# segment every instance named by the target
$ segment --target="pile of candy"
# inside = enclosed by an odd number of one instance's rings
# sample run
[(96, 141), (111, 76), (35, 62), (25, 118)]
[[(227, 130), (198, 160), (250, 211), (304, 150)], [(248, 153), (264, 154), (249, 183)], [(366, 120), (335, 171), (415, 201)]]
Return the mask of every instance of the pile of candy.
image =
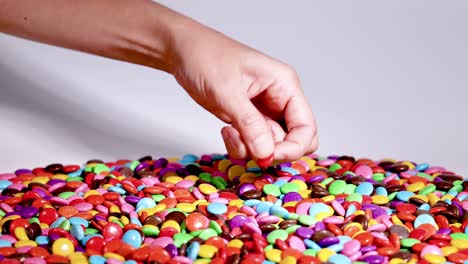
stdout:
[(334, 156), (322, 157), (312, 154), (291, 163), (285, 163), (262, 169), (253, 161), (235, 160), (223, 155), (186, 155), (180, 159), (153, 159), (148, 156), (135, 161), (125, 160), (104, 163), (98, 160), (89, 160), (85, 166), (53, 164), (32, 170), (21, 169), (11, 173), (0, 174), (0, 263), (127, 263), (281, 263), (285, 264), (304, 263), (468, 263), (468, 182), (462, 177), (439, 167), (407, 161), (357, 159), (347, 156)]

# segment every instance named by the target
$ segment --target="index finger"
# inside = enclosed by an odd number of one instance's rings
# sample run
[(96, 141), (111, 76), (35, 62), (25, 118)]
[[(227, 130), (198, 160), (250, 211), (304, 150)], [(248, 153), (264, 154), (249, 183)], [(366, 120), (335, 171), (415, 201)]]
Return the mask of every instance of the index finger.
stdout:
[(277, 143), (274, 154), (276, 160), (296, 160), (303, 156), (306, 153), (314, 150), (310, 148), (315, 145), (312, 142), (317, 132), (315, 118), (311, 108), (304, 95), (300, 94), (291, 97), (287, 102), (284, 113), (285, 122), (288, 129), (287, 134), (284, 141)]

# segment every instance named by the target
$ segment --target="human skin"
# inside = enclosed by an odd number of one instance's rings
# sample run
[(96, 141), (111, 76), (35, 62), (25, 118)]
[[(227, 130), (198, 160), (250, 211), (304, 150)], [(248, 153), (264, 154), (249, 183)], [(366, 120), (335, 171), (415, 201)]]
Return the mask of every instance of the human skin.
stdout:
[(292, 67), (251, 48), (166, 7), (148, 0), (0, 0), (0, 32), (40, 42), (154, 68), (170, 73), (197, 103), (226, 123), (221, 132), (228, 153), (235, 158), (251, 158), (261, 160), (273, 155), (276, 161), (295, 160), (307, 153), (314, 152), (318, 146), (316, 123), (310, 106), (303, 92), (298, 75)]

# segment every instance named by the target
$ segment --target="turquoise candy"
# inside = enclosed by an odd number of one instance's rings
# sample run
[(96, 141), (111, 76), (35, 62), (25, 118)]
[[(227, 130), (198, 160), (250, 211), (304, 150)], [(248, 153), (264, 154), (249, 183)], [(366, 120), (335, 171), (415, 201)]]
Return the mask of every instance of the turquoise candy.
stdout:
[(88, 227), (89, 226), (89, 222), (86, 220), (82, 218), (78, 217), (73, 217), (69, 218), (69, 220), (70, 224), (75, 225), (81, 225), (85, 227)]
[(376, 194), (379, 195), (387, 196), (388, 194), (387, 190), (383, 187), (377, 187), (376, 190)]
[(414, 227), (417, 228), (421, 225), (423, 224), (427, 224), (427, 223), (431, 224), (437, 228), (437, 225), (434, 219), (431, 215), (427, 214), (422, 214), (418, 216), (417, 216), (414, 222)]
[(83, 227), (80, 225), (76, 224), (72, 224), (70, 231), (71, 235), (77, 239), (79, 241), (81, 241), (84, 237), (85, 236)]
[(282, 218), (288, 218), (289, 214), (288, 210), (283, 207), (274, 205), (276, 206), (272, 206), (269, 211), (271, 215), (275, 215)]
[(200, 243), (197, 241), (195, 241), (191, 243), (190, 246), (187, 247), (187, 257), (193, 260), (196, 260), (200, 249)]
[(152, 208), (156, 206), (156, 202), (151, 198), (146, 197), (139, 200), (136, 206), (136, 212), (138, 212), (144, 209), (151, 208)]
[(366, 195), (370, 196), (372, 193), (374, 189), (373, 185), (369, 182), (361, 182), (363, 183), (359, 184), (355, 190), (355, 193), (358, 193), (362, 195)]
[(330, 210), (328, 206), (322, 203), (314, 203), (309, 209), (309, 215), (313, 216), (314, 218), (318, 213), (323, 212), (329, 212), (329, 210)]
[(256, 211), (258, 214), (266, 212), (268, 213), (270, 210), (270, 208), (274, 205), (270, 202), (263, 202), (259, 203), (256, 207)]
[(12, 245), (12, 243), (10, 241), (6, 240), (0, 240), (0, 248), (3, 247), (11, 247)]
[(11, 181), (5, 180), (0, 180), (0, 190), (3, 190), (9, 187), (12, 183)]
[(346, 256), (342, 254), (337, 254), (330, 256), (330, 257), (327, 262), (329, 262), (335, 264), (350, 264), (352, 263), (350, 259)]
[(139, 248), (141, 246), (142, 242), (142, 237), (140, 233), (136, 230), (131, 229), (127, 231), (123, 234), (122, 241), (130, 245), (135, 248)]
[(106, 262), (106, 258), (102, 256), (97, 255), (93, 255), (89, 257), (89, 263), (92, 264), (105, 264)]
[(251, 207), (254, 207), (261, 203), (261, 201), (256, 199), (248, 199), (250, 200), (246, 200), (243, 205)]
[(321, 248), (317, 243), (312, 240), (308, 239), (306, 239), (304, 240), (304, 244), (305, 244), (307, 248), (311, 249), (320, 250)]
[(400, 191), (396, 194), (396, 198), (401, 201), (408, 202), (411, 197), (415, 195), (413, 192), (407, 191)]
[(214, 203), (210, 203), (207, 207), (208, 212), (215, 215), (221, 215), (227, 212), (227, 207), (226, 205), (221, 203), (216, 203), (216, 202)]
[(40, 235), (42, 236), (37, 236), (35, 240), (35, 242), (39, 245), (47, 245), (49, 242), (49, 238), (46, 236), (44, 236)]
[(355, 213), (357, 209), (355, 205), (353, 204), (351, 204), (348, 208), (346, 212), (345, 217), (347, 217), (354, 214)]

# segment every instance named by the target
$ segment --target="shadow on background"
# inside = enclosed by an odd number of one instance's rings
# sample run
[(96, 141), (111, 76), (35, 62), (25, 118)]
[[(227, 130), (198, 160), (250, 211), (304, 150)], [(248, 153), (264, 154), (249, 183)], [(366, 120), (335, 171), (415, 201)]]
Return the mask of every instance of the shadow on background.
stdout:
[[(131, 131), (145, 130), (145, 124), (151, 120), (135, 121), (136, 117), (114, 106), (106, 106), (106, 112), (116, 113), (116, 118), (112, 120), (108, 120), (98, 113), (102, 106), (98, 105), (92, 105), (86, 102), (95, 101), (87, 95), (77, 101), (64, 98), (29, 80), (0, 63), (0, 106), (20, 111), (40, 120), (47, 120), (42, 127), (31, 128), (31, 132), (40, 131), (55, 130), (50, 134), (52, 138), (54, 133), (64, 133), (71, 137), (74, 141), (71, 146), (78, 143), (89, 149), (90, 153), (118, 158), (129, 158), (133, 159), (150, 154), (156, 155), (168, 153), (185, 153), (184, 150), (191, 149), (187, 141), (185, 146), (176, 141), (177, 137), (170, 131), (165, 131), (165, 135), (172, 134), (171, 138), (156, 133), (162, 129), (168, 130), (152, 123), (151, 129), (155, 129), (154, 133), (150, 133), (152, 138), (137, 137)], [(55, 87), (60, 87), (65, 90), (72, 89), (68, 83), (64, 82), (42, 70), (35, 67), (38, 72), (37, 76), (47, 76), (48, 86)], [(132, 120), (131, 124), (142, 124), (138, 127), (128, 127), (128, 117)], [(64, 142), (64, 148), (70, 148), (70, 153), (74, 150)], [(15, 118), (6, 116), (5, 119)], [(122, 117), (121, 122), (117, 117)], [(48, 126), (52, 123), (53, 127)]]

